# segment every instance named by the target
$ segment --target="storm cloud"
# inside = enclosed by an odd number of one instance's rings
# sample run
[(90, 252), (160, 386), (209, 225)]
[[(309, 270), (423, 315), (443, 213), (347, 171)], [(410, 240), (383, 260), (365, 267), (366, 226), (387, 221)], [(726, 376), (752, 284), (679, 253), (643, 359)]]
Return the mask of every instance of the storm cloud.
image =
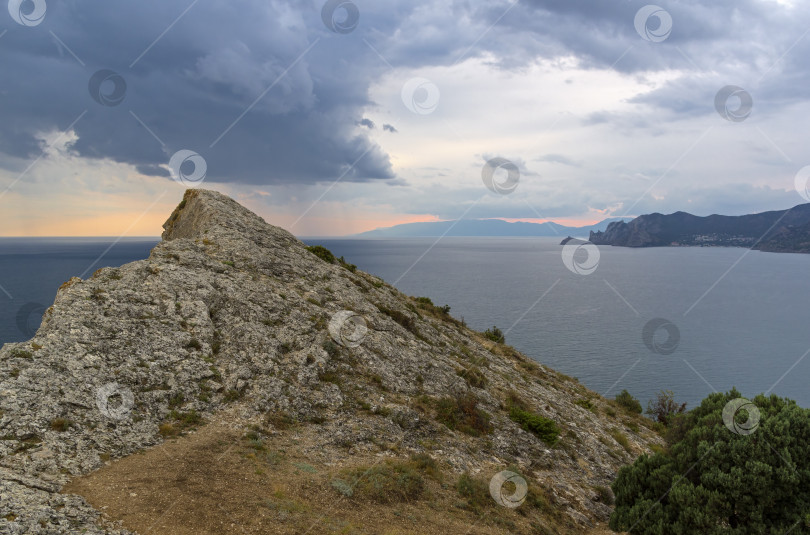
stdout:
[[(207, 181), (249, 187), (280, 186), (260, 201), (271, 207), (322, 197), (317, 184), (340, 182), (326, 200), (387, 207), (392, 213), (432, 214), (438, 217), (569, 217), (680, 210), (733, 213), (779, 208), (798, 200), (785, 186), (795, 170), (810, 161), (810, 152), (801, 141), (810, 84), (810, 6), (786, 0), (667, 1), (652, 7), (638, 1), (576, 0), (365, 2), (334, 3), (317, 0), (156, 1), (122, 2), (37, 0), (48, 7), (42, 20), (29, 23), (0, 15), (0, 114), (0, 167), (17, 174), (43, 153), (46, 137), (71, 130), (70, 153), (87, 161), (107, 160), (130, 165), (142, 175), (170, 179), (169, 161), (178, 150), (193, 151), (206, 160)], [(487, 193), (480, 181), (480, 155), (507, 152), (521, 169), (521, 183), (515, 195), (478, 199)], [(724, 119), (715, 99), (727, 86), (740, 87), (753, 104), (738, 125)], [(545, 124), (528, 125), (522, 116), (539, 116)], [(418, 107), (418, 98), (433, 98), (429, 106)], [(735, 110), (736, 96), (720, 105)], [(409, 87), (423, 94), (399, 94)]]
[[(352, 37), (331, 32), (323, 23), (316, 5), (256, 1), (184, 3), (148, 1), (140, 2), (49, 2), (45, 20), (37, 27), (25, 27), (4, 19), (5, 36), (0, 44), (0, 61), (3, 65), (0, 141), (3, 153), (19, 157), (36, 157), (40, 150), (39, 133), (71, 127), (79, 137), (71, 149), (80, 156), (133, 164), (143, 173), (166, 175), (164, 167), (173, 153), (183, 149), (197, 152), (207, 160), (209, 180), (249, 183), (303, 183), (333, 179), (346, 172), (346, 180), (392, 179), (394, 175), (388, 156), (356, 127), (368, 102), (366, 80), (376, 69), (341, 40)], [(105, 95), (114, 95), (120, 84), (123, 97), (118, 101), (105, 100)], [(99, 85), (92, 78), (99, 71), (110, 73)]]

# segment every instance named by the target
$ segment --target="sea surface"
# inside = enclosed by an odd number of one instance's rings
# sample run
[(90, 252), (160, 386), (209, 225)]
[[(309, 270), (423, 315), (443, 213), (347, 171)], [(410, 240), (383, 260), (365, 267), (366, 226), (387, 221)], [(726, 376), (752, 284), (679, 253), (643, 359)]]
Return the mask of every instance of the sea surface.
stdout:
[[(676, 247), (635, 249), (600, 245), (596, 269), (588, 275), (574, 273), (565, 266), (559, 238), (420, 238), (388, 240), (307, 240), (327, 247), (336, 254), (393, 284), (408, 295), (429, 296), (436, 305), (450, 304), (451, 314), (479, 331), (496, 325), (506, 333), (506, 342), (540, 362), (580, 380), (586, 386), (611, 398), (625, 388), (645, 403), (663, 389), (674, 391), (676, 398), (693, 406), (711, 392), (737, 388), (745, 397), (768, 391), (794, 399), (804, 408), (810, 405), (810, 255), (758, 252), (740, 248)], [(647, 324), (653, 333), (651, 350), (642, 338)], [(586, 250), (573, 257), (587, 271)]]
[[(451, 314), (479, 331), (496, 325), (506, 333), (506, 342), (542, 363), (578, 379), (589, 388), (611, 397), (625, 388), (645, 403), (662, 389), (673, 390), (676, 398), (693, 406), (713, 390), (726, 391), (735, 385), (745, 397), (767, 392), (795, 399), (801, 406), (810, 407), (810, 255), (764, 253), (736, 248), (660, 248), (634, 249), (605, 246), (565, 256), (558, 238), (404, 238), (363, 240), (307, 239), (307, 243), (323, 245), (363, 270), (378, 275), (411, 296), (429, 296), (436, 305), (451, 305)], [(0, 239), (0, 343), (23, 340), (31, 337), (45, 308), (52, 303), (58, 286), (72, 276), (88, 277), (101, 266), (115, 266), (147, 257), (157, 238), (125, 239), (113, 244), (111, 239), (13, 239)]]

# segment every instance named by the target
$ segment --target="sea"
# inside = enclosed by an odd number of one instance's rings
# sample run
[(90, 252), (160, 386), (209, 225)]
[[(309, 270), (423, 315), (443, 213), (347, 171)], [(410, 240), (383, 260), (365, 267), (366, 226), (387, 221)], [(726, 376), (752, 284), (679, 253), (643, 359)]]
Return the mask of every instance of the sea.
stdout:
[[(645, 403), (662, 390), (672, 390), (676, 399), (693, 407), (709, 393), (737, 388), (745, 397), (772, 393), (796, 400), (799, 405), (810, 408), (810, 281), (810, 255), (760, 252), (739, 248), (702, 247), (622, 248), (573, 242), (563, 247), (558, 238), (447, 237), (382, 239), (304, 239), (310, 245), (324, 245), (336, 255), (381, 278), (410, 295), (430, 297), (436, 306), (449, 305), (451, 314), (479, 331), (497, 326), (504, 334), (506, 342), (539, 362), (579, 380), (585, 386), (610, 398), (625, 389)], [(88, 277), (101, 266), (116, 266), (147, 257), (158, 238), (131, 238), (115, 241), (102, 238), (0, 238), (0, 344), (30, 339), (45, 309), (52, 303), (58, 286), (73, 276)]]

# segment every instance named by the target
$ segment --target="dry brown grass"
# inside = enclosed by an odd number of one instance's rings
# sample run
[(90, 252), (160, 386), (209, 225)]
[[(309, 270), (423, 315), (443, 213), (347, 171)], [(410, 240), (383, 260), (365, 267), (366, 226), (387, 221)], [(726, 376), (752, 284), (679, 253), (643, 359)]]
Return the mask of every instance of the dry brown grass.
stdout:
[[(543, 533), (531, 527), (531, 522), (554, 523), (551, 518), (543, 518), (539, 510), (529, 514), (496, 506), (487, 507), (484, 513), (466, 507), (453, 482), (459, 477), (448, 470), (440, 476), (422, 470), (424, 487), (415, 500), (407, 498), (386, 503), (367, 499), (359, 492), (350, 497), (342, 495), (332, 484), (335, 479), (386, 463), (373, 453), (342, 457), (336, 463), (324, 464), (329, 457), (308, 458), (299, 453), (309, 433), (317, 433), (317, 427), (298, 427), (270, 438), (236, 429), (216, 420), (187, 435), (112, 463), (89, 475), (73, 480), (62, 492), (82, 495), (94, 506), (104, 511), (109, 519), (121, 521), (125, 528), (149, 535), (268, 534), (469, 534)], [(403, 456), (398, 462), (408, 462), (419, 470), (419, 460)], [(568, 533), (563, 529), (546, 533)]]

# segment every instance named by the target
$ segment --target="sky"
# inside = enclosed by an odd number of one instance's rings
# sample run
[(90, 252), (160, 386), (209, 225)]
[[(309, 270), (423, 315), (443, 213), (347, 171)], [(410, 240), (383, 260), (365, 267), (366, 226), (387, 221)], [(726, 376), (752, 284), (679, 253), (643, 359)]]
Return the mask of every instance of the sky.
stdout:
[(270, 222), (301, 236), (344, 235), (401, 223), (466, 218), (495, 218), (586, 224), (613, 217), (675, 212), (740, 214), (787, 208), (810, 200), (806, 186), (810, 153), (805, 134), (810, 104), (810, 3), (784, 0), (662, 1), (655, 5), (633, 0), (375, 1), (172, 0), (127, 2), (56, 0), (9, 0), (0, 22), (0, 236), (155, 236), (187, 187), (206, 187), (231, 195)]

